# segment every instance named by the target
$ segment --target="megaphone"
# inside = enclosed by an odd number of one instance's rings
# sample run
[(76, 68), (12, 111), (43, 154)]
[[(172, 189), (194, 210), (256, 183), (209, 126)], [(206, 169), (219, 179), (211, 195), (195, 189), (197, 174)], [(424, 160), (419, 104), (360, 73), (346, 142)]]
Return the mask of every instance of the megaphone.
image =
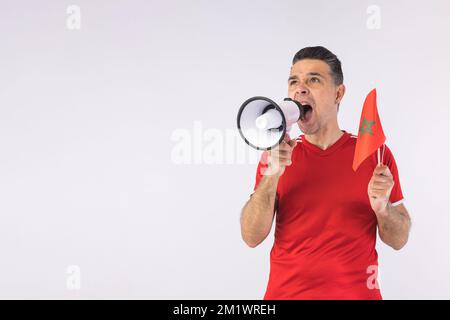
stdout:
[(292, 125), (305, 115), (305, 108), (298, 102), (289, 98), (285, 98), (281, 103), (276, 103), (267, 97), (256, 96), (245, 101), (240, 108), (237, 117), (237, 126), (241, 136), (248, 145), (258, 150), (269, 150), (280, 144), (283, 140), (285, 135), (290, 129)]

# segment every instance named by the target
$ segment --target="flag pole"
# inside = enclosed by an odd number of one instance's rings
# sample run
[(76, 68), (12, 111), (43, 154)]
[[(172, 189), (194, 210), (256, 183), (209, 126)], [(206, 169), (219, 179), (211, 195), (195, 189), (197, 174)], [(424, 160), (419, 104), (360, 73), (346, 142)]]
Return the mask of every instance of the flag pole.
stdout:
[[(377, 153), (378, 165), (383, 164), (384, 164), (384, 157), (385, 145), (383, 142), (382, 146), (381, 146), (377, 149)], [(380, 153), (381, 147), (383, 147), (383, 151), (380, 157)]]

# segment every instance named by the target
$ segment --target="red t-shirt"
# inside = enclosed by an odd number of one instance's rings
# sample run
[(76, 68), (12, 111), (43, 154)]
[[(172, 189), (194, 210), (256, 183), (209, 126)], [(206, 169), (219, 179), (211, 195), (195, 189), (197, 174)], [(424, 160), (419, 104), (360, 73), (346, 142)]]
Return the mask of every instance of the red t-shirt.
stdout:
[[(297, 145), (292, 152), (292, 165), (285, 168), (284, 174), (280, 177), (277, 189), (278, 205), (276, 216), (275, 240), (270, 255), (270, 275), (264, 299), (382, 299), (380, 292), (374, 285), (378, 266), (376, 245), (377, 218), (370, 205), (368, 194), (368, 185), (377, 164), (377, 156), (376, 152), (362, 163), (355, 173), (352, 166), (357, 137), (344, 131), (342, 137), (327, 149), (323, 150), (307, 141), (303, 134), (297, 140)], [(403, 199), (396, 163), (390, 149), (382, 146), (383, 163), (389, 167), (395, 182), (390, 198), (393, 205), (401, 203)], [(255, 190), (267, 165), (267, 152), (263, 152), (257, 171)]]

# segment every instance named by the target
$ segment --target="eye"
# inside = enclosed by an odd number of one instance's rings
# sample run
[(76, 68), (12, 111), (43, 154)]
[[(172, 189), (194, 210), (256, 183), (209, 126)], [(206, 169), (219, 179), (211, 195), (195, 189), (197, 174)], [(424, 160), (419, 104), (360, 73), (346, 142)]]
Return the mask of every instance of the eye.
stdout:
[(290, 81), (289, 85), (292, 86), (296, 84), (298, 82), (295, 80), (291, 81)]
[(312, 77), (310, 80), (311, 83), (320, 83), (320, 79), (316, 77)]

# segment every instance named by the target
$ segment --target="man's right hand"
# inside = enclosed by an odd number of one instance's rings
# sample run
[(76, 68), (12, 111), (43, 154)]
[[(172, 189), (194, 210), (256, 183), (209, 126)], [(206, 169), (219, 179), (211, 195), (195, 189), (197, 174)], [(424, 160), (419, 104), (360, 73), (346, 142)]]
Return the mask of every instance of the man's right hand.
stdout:
[(264, 175), (268, 175), (281, 176), (284, 172), (286, 166), (290, 166), (292, 163), (292, 152), (295, 147), (297, 143), (296, 139), (291, 140), (288, 134), (286, 134), (283, 141), (279, 145), (273, 149), (268, 151), (268, 167), (266, 171), (265, 169)]

